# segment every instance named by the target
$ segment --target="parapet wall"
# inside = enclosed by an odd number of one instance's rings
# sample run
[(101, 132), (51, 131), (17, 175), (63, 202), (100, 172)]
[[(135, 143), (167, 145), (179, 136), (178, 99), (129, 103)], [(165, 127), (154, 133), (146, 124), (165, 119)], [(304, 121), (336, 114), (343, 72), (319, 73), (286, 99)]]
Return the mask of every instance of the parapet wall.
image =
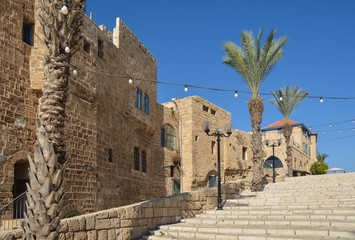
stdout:
[[(181, 218), (193, 217), (205, 210), (214, 209), (217, 205), (217, 188), (210, 188), (178, 195), (161, 198), (118, 208), (114, 208), (102, 211), (62, 220), (60, 224), (60, 234), (59, 239), (63, 240), (86, 239), (90, 240), (94, 239), (103, 240), (110, 239), (125, 240), (138, 238), (148, 233), (148, 231), (157, 228), (157, 226), (167, 224), (179, 222)], [(248, 187), (250, 183), (244, 180), (238, 181), (222, 185), (222, 199), (232, 198)], [(19, 229), (12, 231), (0, 232), (0, 239), (22, 239), (22, 233)]]

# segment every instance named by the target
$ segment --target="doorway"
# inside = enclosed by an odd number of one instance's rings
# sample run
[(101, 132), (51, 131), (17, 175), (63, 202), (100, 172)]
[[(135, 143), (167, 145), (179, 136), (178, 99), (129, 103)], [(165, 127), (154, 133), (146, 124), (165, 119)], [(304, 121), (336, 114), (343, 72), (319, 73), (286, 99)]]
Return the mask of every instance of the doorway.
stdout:
[(23, 213), (25, 210), (25, 205), (26, 195), (24, 195), (19, 198), (18, 197), (26, 191), (27, 191), (26, 183), (29, 183), (29, 176), (28, 172), (29, 164), (27, 160), (19, 160), (14, 166), (14, 181), (12, 193), (13, 193), (13, 197), (14, 201), (16, 199), (13, 204), (13, 217), (17, 219), (19, 218), (23, 218)]

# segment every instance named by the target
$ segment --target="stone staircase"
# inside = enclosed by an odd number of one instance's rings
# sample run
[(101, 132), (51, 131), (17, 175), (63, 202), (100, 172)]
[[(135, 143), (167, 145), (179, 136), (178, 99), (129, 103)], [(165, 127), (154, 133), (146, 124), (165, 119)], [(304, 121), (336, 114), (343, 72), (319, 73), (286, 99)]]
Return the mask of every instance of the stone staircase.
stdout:
[(179, 223), (170, 225), (160, 226), (158, 230), (152, 231), (150, 236), (146, 236), (142, 239), (157, 240), (180, 239), (225, 239), (242, 240), (251, 239), (256, 240), (275, 239), (355, 239), (355, 173), (344, 173), (340, 174), (333, 174), (292, 178), (287, 178), (285, 182), (266, 185), (264, 192), (245, 192), (236, 198), (226, 200), (223, 210), (210, 210), (189, 219), (184, 219)]

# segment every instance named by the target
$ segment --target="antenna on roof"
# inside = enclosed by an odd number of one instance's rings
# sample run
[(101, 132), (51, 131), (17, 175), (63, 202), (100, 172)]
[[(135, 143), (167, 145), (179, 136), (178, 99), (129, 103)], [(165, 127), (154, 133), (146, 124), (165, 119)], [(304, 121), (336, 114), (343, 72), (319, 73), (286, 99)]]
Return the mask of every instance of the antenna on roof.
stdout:
[(90, 19), (91, 21), (93, 17), (93, 13), (91, 12), (90, 12)]

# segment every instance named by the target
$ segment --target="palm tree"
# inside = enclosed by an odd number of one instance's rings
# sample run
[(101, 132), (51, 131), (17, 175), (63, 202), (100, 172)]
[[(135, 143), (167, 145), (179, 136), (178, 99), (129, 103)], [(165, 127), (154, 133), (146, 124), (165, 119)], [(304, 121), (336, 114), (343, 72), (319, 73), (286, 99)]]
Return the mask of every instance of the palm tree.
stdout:
[(326, 153), (321, 154), (317, 152), (317, 161), (312, 164), (311, 169), (312, 175), (326, 174), (327, 173), (326, 170), (328, 170), (328, 164), (324, 163), (325, 159), (326, 158), (330, 155), (324, 154)]
[(241, 48), (232, 42), (225, 42), (222, 47), (227, 54), (223, 59), (223, 63), (233, 68), (241, 76), (243, 81), (248, 85), (252, 93), (252, 98), (248, 100), (249, 111), (251, 120), (252, 133), (252, 146), (254, 169), (251, 190), (256, 191), (260, 191), (264, 188), (262, 182), (263, 172), (262, 163), (263, 159), (262, 154), (262, 138), (260, 130), (260, 125), (262, 121), (262, 115), (264, 108), (264, 103), (259, 94), (259, 90), (262, 83), (275, 65), (284, 54), (282, 48), (288, 40), (285, 36), (277, 40), (274, 40), (276, 30), (271, 31), (266, 41), (261, 48), (261, 44), (262, 28), (260, 30), (255, 44), (255, 41), (252, 32), (244, 31), (241, 35)]
[(289, 119), (292, 113), (295, 109), (309, 93), (308, 91), (303, 91), (296, 86), (292, 87), (285, 86), (285, 87), (271, 92), (275, 99), (271, 99), (269, 102), (276, 106), (279, 111), (284, 115), (285, 121), (282, 129), (286, 142), (286, 160), (288, 168), (288, 176), (291, 177), (293, 176), (293, 170), (292, 166), (293, 166), (292, 148), (290, 144), (290, 140), (292, 133), (292, 126), (289, 122)]
[(83, 22), (84, 8), (86, 0), (38, 0), (39, 17), (39, 21), (42, 28), (42, 41), (46, 51), (44, 55), (44, 82), (42, 91), (42, 95), (39, 106), (39, 114), (40, 120), (36, 121), (38, 142), (34, 152), (34, 160), (29, 157), (30, 168), (29, 172), (30, 184), (27, 184), (27, 197), (25, 219), (22, 226), (24, 239), (32, 240), (57, 239), (58, 235), (58, 225), (63, 214), (61, 207), (65, 186), (63, 174), (65, 166), (58, 163), (65, 164), (65, 147), (63, 141), (63, 133), (67, 96), (68, 82), (70, 75), (70, 61), (72, 56), (80, 47), (79, 43), (81, 40), (81, 27)]

